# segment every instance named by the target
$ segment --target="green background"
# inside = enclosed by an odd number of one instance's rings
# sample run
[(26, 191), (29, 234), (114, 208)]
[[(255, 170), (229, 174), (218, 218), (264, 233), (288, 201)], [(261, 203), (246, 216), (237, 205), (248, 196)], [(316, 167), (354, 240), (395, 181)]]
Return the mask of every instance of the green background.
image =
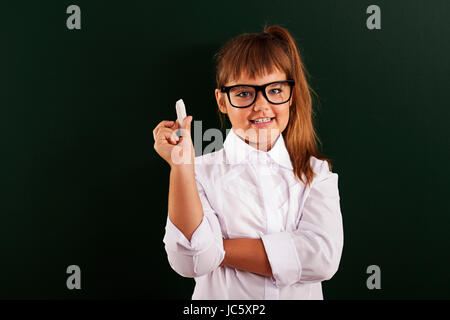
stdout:
[[(322, 143), (322, 152), (332, 160), (334, 172), (338, 173), (345, 239), (340, 269), (331, 280), (323, 283), (325, 299), (372, 299), (449, 298), (449, 204), (447, 195), (449, 176), (450, 1), (445, 0), (423, 1), (258, 1), (125, 1), (30, 1), (2, 2), (0, 6), (0, 148), (0, 298), (74, 299), (123, 298), (190, 299), (195, 280), (181, 277), (170, 268), (162, 241), (167, 213), (169, 166), (154, 152), (152, 130), (162, 120), (175, 119), (175, 101), (182, 97), (194, 120), (203, 120), (203, 130), (220, 127), (216, 111), (213, 54), (230, 38), (244, 32), (261, 32), (264, 24), (279, 24), (292, 32), (311, 77), (310, 83), (321, 99), (315, 123)], [(66, 287), (66, 267), (72, 264), (80, 265), (82, 289), (70, 291)], [(81, 30), (67, 30), (66, 9), (71, 3), (81, 7)], [(366, 9), (371, 3), (381, 7), (381, 30), (368, 30)], [(381, 267), (381, 290), (368, 290), (366, 268), (373, 264)]]

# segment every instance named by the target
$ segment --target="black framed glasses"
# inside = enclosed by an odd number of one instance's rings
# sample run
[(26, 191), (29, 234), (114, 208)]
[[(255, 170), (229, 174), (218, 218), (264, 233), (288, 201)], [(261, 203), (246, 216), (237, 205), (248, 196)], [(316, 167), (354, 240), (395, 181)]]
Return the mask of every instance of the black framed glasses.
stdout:
[(221, 86), (221, 92), (227, 93), (228, 99), (232, 106), (238, 108), (246, 108), (252, 105), (256, 100), (259, 91), (262, 91), (263, 95), (268, 102), (276, 105), (286, 103), (291, 99), (292, 93), (292, 89), (296, 82), (292, 79), (289, 80), (277, 81), (258, 86), (259, 85), (251, 85), (241, 84), (230, 86)]

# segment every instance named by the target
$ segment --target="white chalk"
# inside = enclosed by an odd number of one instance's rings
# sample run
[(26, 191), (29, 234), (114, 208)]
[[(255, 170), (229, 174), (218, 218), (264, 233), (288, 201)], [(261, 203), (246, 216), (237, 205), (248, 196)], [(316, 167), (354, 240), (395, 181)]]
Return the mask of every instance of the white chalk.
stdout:
[(182, 126), (183, 122), (186, 117), (186, 111), (184, 103), (182, 99), (179, 99), (176, 103), (176, 108), (177, 118), (180, 126)]
[[(176, 107), (177, 119), (181, 128), (183, 122), (186, 117), (186, 111), (184, 103), (182, 99), (179, 99), (176, 103)], [(178, 128), (177, 133), (177, 134), (180, 138), (181, 135), (181, 132)]]

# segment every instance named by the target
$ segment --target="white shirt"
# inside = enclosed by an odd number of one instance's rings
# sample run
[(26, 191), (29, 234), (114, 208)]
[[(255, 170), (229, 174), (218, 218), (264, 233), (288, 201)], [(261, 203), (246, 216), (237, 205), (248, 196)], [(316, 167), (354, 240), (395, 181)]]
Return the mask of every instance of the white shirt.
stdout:
[[(163, 240), (171, 267), (182, 276), (195, 278), (196, 283), (192, 299), (323, 299), (321, 281), (330, 279), (338, 269), (343, 246), (343, 230), (338, 187), (338, 174), (331, 172), (326, 161), (311, 157), (310, 162), (316, 175), (310, 187), (295, 179), (290, 158), (281, 133), (269, 152), (257, 150), (246, 143), (231, 129), (221, 150), (195, 158), (195, 176), (204, 214), (202, 222), (194, 232), (189, 242), (182, 232), (167, 217), (166, 232)], [(234, 238), (261, 238), (265, 248), (274, 277), (267, 277), (226, 266), (218, 267), (224, 258), (223, 240)]]

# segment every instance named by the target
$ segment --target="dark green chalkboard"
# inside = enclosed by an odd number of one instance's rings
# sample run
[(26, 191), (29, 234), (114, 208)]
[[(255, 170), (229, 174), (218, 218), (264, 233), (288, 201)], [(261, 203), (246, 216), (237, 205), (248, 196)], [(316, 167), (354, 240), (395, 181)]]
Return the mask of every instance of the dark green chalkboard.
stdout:
[[(175, 119), (174, 102), (182, 97), (194, 120), (203, 120), (203, 129), (220, 127), (216, 111), (213, 55), (229, 38), (244, 32), (260, 32), (265, 24), (279, 24), (292, 32), (311, 77), (310, 84), (318, 94), (316, 124), (324, 153), (332, 160), (334, 172), (338, 173), (345, 237), (344, 249), (340, 269), (332, 279), (323, 283), (325, 299), (373, 299), (450, 298), (449, 245), (450, 210), (447, 196), (449, 176), (450, 62), (450, 2), (446, 0), (375, 1), (381, 10), (381, 30), (369, 30), (366, 25), (368, 1), (279, 1), (239, 1), (31, 1), (1, 2), (0, 7), (0, 160), (0, 298), (76, 299), (117, 298), (190, 299), (195, 281), (180, 277), (170, 268), (162, 242), (167, 212), (169, 166), (154, 152), (152, 130), (163, 119)], [(67, 290), (66, 267), (73, 264), (81, 267), (82, 290)], [(381, 290), (369, 290), (366, 286), (366, 267), (377, 264), (381, 270)], [(71, 3), (81, 7), (81, 30), (68, 30), (66, 9)]]

